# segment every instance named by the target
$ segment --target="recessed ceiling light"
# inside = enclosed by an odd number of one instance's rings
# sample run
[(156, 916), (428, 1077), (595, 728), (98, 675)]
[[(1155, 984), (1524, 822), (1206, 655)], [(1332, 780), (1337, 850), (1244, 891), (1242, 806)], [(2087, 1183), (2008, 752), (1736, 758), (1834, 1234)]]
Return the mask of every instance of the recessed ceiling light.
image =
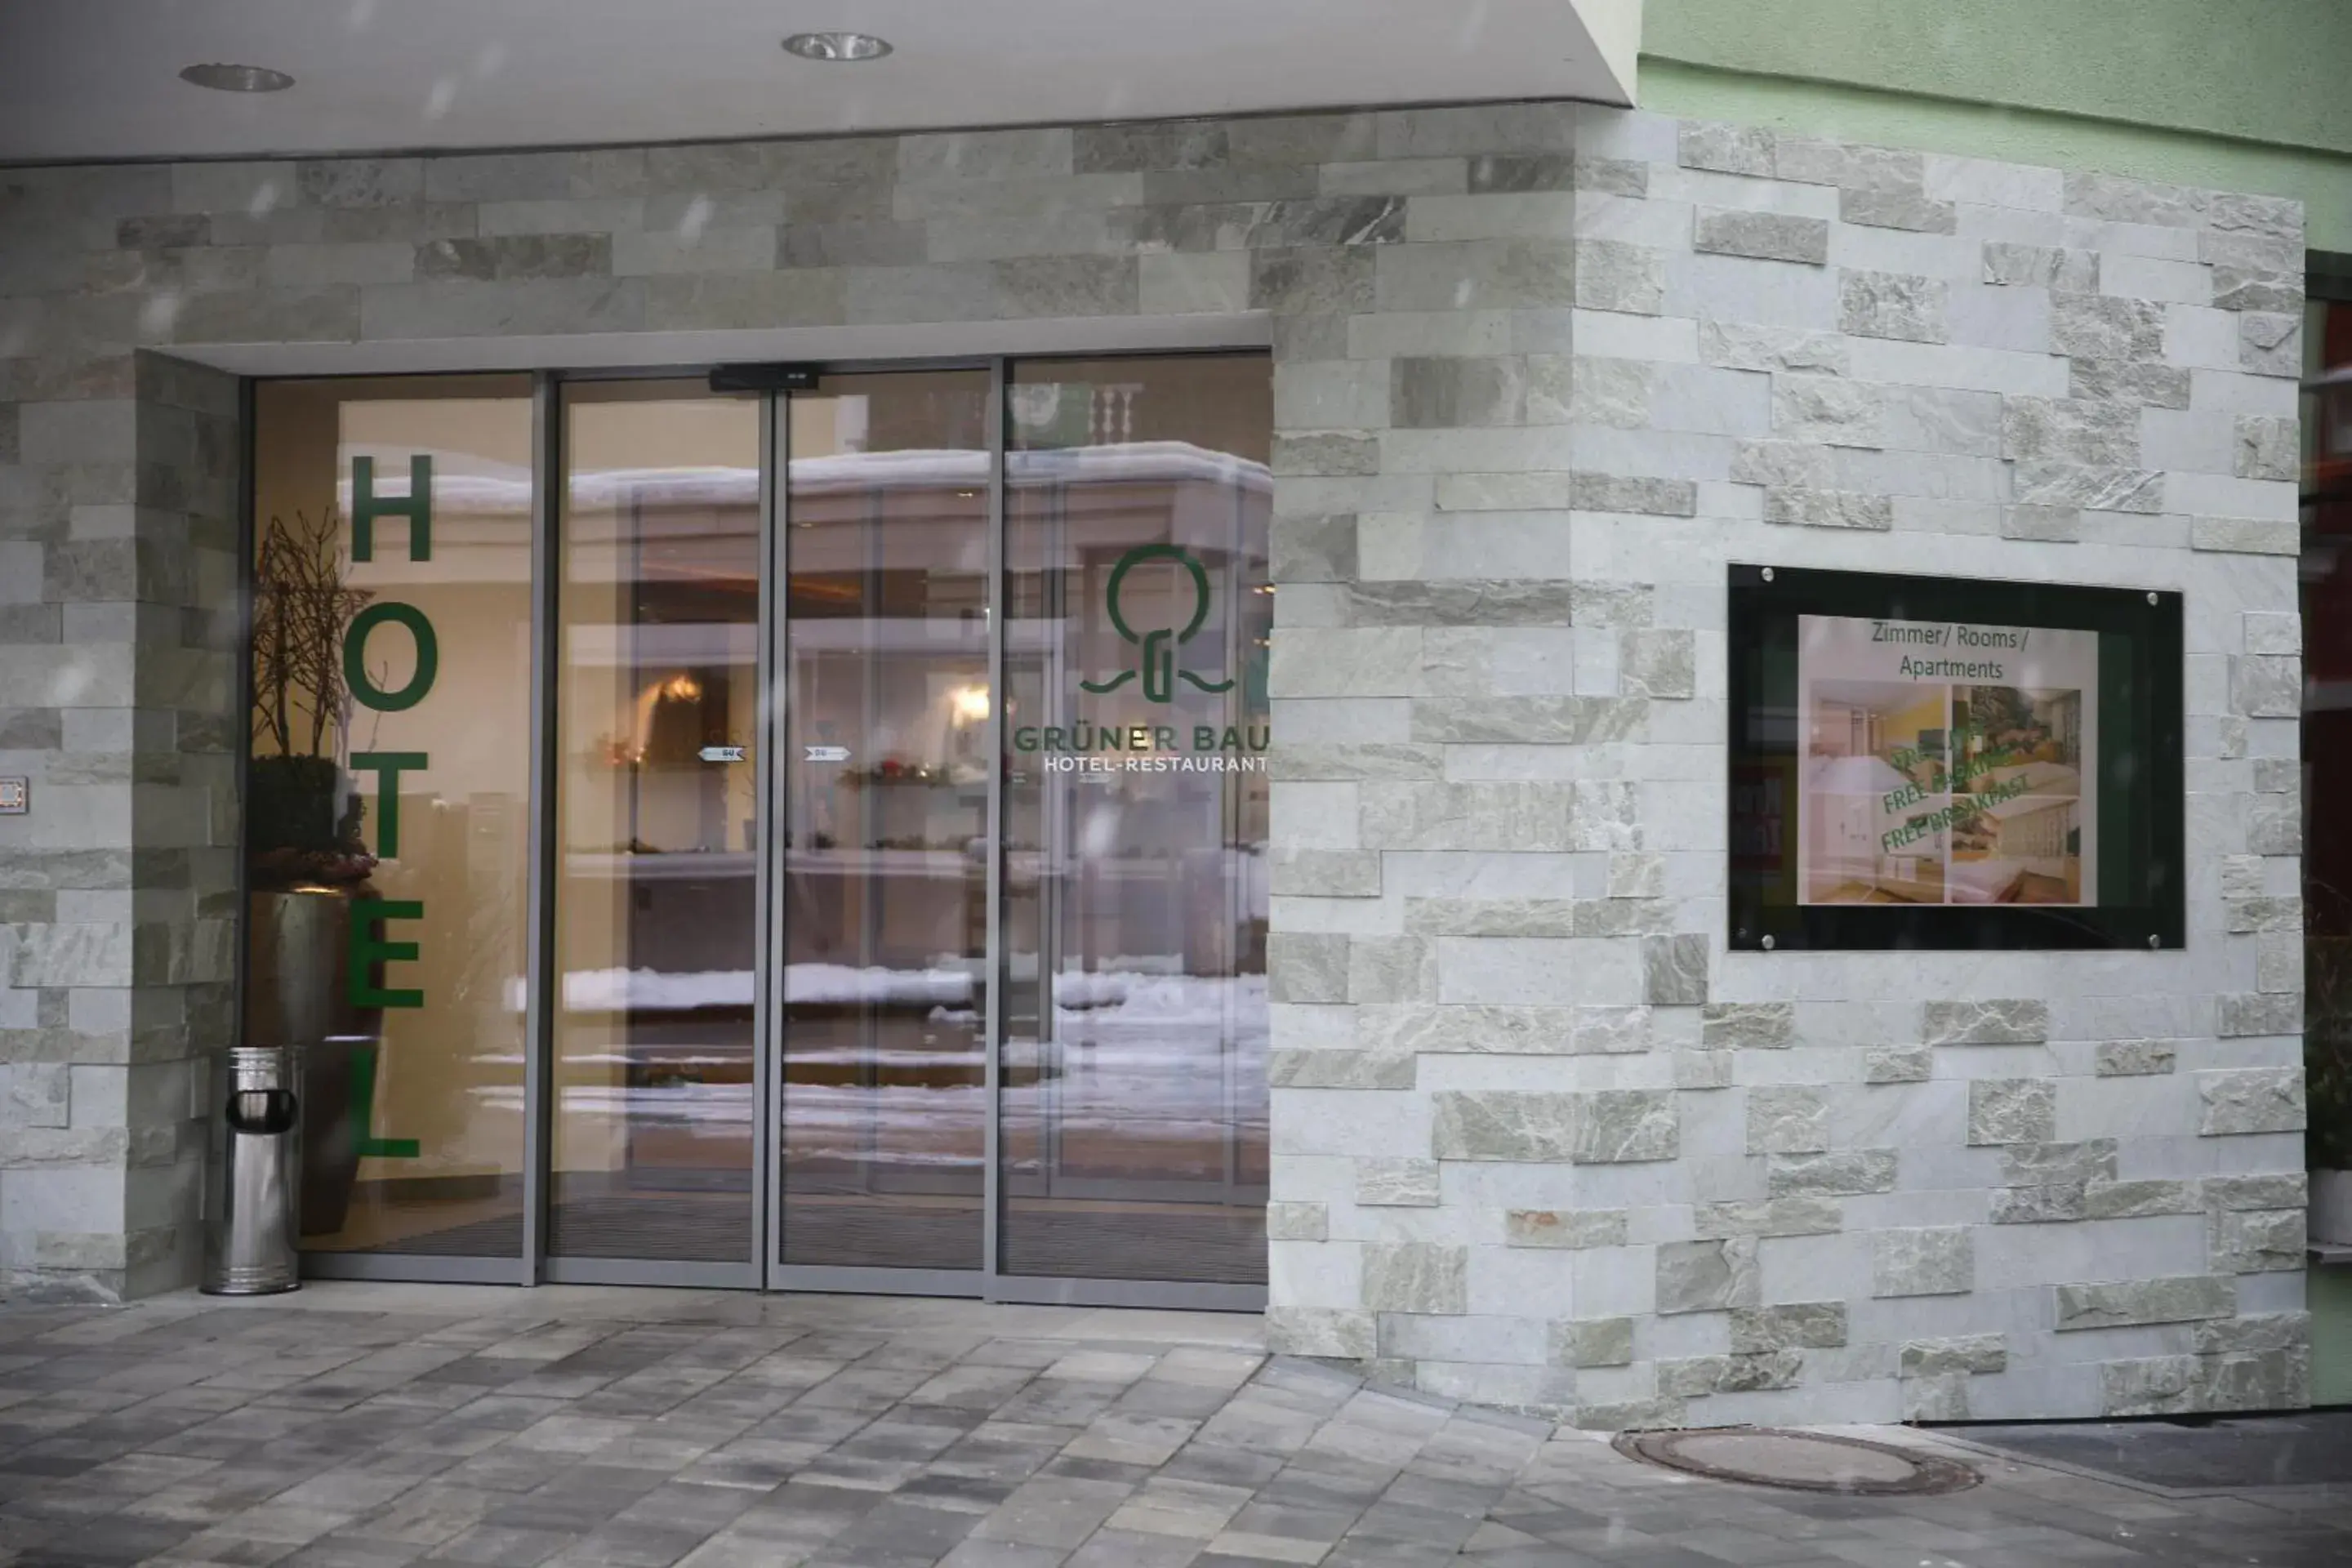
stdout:
[(893, 45), (879, 37), (847, 31), (822, 31), (795, 34), (783, 39), (782, 48), (796, 56), (812, 60), (837, 63), (849, 63), (878, 59), (893, 53)]
[(204, 63), (187, 66), (178, 73), (181, 79), (201, 88), (237, 93), (265, 93), (284, 90), (294, 85), (294, 79), (287, 73), (267, 68), (241, 64)]

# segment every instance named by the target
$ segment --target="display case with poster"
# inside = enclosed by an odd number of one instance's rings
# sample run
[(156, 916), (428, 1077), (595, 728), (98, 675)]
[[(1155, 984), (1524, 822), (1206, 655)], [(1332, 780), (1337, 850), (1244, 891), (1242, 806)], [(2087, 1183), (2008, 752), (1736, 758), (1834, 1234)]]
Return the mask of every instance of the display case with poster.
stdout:
[(2134, 590), (1733, 565), (1729, 575), (1730, 946), (1739, 949), (2173, 947), (2183, 942), (2181, 596)]

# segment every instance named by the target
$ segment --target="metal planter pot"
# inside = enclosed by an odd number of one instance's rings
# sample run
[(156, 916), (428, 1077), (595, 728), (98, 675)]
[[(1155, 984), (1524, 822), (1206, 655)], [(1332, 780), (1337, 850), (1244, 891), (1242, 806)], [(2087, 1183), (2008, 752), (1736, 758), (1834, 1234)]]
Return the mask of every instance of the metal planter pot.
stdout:
[(253, 894), (246, 1039), (256, 1044), (294, 1044), (303, 1050), (301, 1235), (313, 1236), (340, 1232), (348, 1215), (369, 1108), (353, 1104), (354, 1082), (373, 1082), (378, 1016), (352, 1008), (348, 1002), (350, 908), (347, 894), (336, 889), (308, 889)]

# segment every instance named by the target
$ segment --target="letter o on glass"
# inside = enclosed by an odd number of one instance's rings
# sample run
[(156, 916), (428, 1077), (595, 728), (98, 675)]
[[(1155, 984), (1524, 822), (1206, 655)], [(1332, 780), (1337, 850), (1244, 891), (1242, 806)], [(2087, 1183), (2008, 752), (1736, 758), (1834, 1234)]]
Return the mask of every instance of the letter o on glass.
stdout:
[[(415, 706), (428, 693), (437, 675), (437, 640), (428, 618), (415, 606), (404, 603), (388, 602), (368, 605), (354, 616), (345, 635), (342, 658), (343, 677), (355, 700), (374, 711), (401, 711)], [(397, 691), (387, 691), (377, 686), (365, 669), (364, 656), (367, 640), (375, 627), (389, 622), (408, 629), (415, 646), (415, 669), (407, 683)]]

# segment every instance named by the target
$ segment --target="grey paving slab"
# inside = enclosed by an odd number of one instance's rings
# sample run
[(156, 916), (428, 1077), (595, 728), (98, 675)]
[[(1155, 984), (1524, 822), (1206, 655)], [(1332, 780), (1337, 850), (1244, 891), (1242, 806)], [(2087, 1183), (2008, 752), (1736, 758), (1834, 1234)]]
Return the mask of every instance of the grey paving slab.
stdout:
[[(226, 1304), (174, 1296), (121, 1310), (0, 1311), (0, 1568), (102, 1568), (142, 1563), (257, 1568), (400, 1568), (428, 1563), (519, 1568), (1876, 1568), (2352, 1562), (2352, 1483), (2182, 1489), (2161, 1483), (2210, 1476), (2176, 1428), (2140, 1445), (2166, 1458), (2147, 1478), (2100, 1472), (2136, 1439), (2102, 1427), (2076, 1444), (2037, 1436), (2041, 1454), (1904, 1431), (1883, 1435), (1957, 1453), (1987, 1473), (1978, 1489), (1940, 1499), (1870, 1500), (1783, 1492), (1697, 1479), (1634, 1464), (1592, 1434), (1379, 1387), (1326, 1363), (1265, 1357), (1248, 1319), (690, 1293), (340, 1286), (268, 1303)], [(2250, 1453), (2263, 1436), (2243, 1423), (2227, 1440)]]

